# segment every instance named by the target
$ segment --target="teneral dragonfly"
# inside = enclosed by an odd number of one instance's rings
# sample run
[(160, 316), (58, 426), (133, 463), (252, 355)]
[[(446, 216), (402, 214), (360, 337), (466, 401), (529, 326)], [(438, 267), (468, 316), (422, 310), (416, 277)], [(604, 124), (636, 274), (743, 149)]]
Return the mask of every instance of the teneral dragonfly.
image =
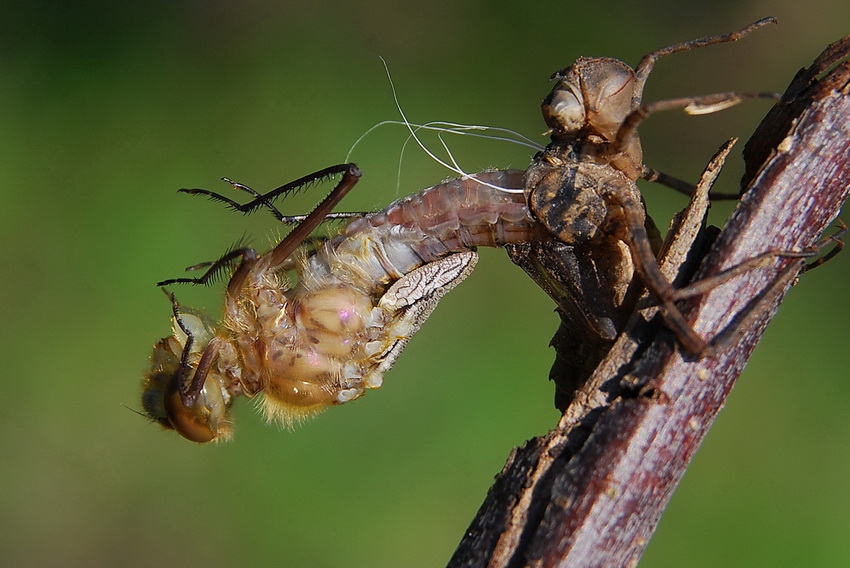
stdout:
[[(358, 180), (361, 172), (352, 164), (344, 164), (307, 177), (315, 179), (337, 172), (344, 175), (334, 192), (274, 249), (262, 255), (247, 247), (232, 251), (216, 262), (202, 278), (175, 280), (179, 282), (200, 282), (232, 261), (239, 261), (226, 289), (224, 320), (215, 322), (173, 300), (173, 334), (155, 345), (151, 368), (144, 379), (143, 408), (150, 417), (196, 443), (229, 438), (231, 431), (230, 407), (235, 396), (261, 396), (266, 417), (288, 424), (329, 407), (359, 398), (367, 389), (380, 387), (384, 375), (443, 295), (469, 275), (478, 259), (474, 248), (552, 238), (530, 215), (522, 189), (522, 170), (486, 171), (469, 178), (450, 180), (395, 202), (384, 210), (352, 220), (339, 234), (320, 243), (301, 244), (332, 207)], [(269, 194), (254, 200), (257, 206), (268, 205)]]

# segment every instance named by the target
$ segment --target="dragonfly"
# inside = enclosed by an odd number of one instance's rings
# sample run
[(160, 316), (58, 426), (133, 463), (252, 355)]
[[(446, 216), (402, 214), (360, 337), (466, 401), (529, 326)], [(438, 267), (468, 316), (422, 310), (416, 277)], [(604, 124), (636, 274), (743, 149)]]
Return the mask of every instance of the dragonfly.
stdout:
[[(553, 238), (530, 214), (522, 188), (523, 170), (495, 170), (445, 182), (402, 199), (383, 210), (352, 219), (336, 236), (317, 242), (304, 241), (360, 178), (360, 170), (352, 163), (324, 169), (237, 207), (245, 211), (273, 207), (270, 200), (293, 189), (339, 173), (342, 177), (335, 189), (272, 250), (261, 255), (249, 247), (233, 249), (215, 262), (198, 265), (208, 268), (202, 276), (161, 281), (162, 287), (177, 283), (205, 284), (236, 263), (225, 292), (224, 318), (216, 323), (198, 311), (181, 306), (171, 294), (173, 333), (155, 345), (149, 370), (144, 379), (142, 405), (149, 418), (197, 443), (228, 439), (232, 433), (230, 408), (235, 398), (260, 396), (266, 417), (289, 426), (330, 406), (349, 402), (382, 385), (382, 378), (443, 296), (468, 276), (477, 262), (476, 248)], [(230, 199), (206, 190), (193, 190), (224, 202)]]
[[(219, 322), (183, 305), (171, 293), (172, 334), (155, 344), (150, 367), (143, 380), (142, 406), (148, 418), (198, 443), (229, 439), (232, 434), (231, 406), (237, 397), (259, 398), (265, 417), (290, 426), (331, 406), (347, 403), (382, 385), (383, 377), (444, 295), (467, 277), (477, 263), (476, 247), (527, 245), (542, 251), (558, 246), (578, 269), (556, 291), (544, 285), (561, 307), (584, 321), (580, 334), (612, 341), (644, 285), (656, 297), (665, 320), (686, 350), (700, 356), (709, 345), (690, 328), (674, 303), (683, 295), (661, 274), (655, 257), (660, 241), (634, 182), (642, 177), (688, 192), (692, 186), (644, 166), (637, 126), (652, 113), (678, 107), (694, 113), (715, 112), (746, 99), (773, 95), (726, 93), (643, 104), (642, 90), (655, 61), (661, 56), (738, 39), (775, 20), (769, 17), (734, 33), (669, 46), (645, 56), (634, 70), (613, 58), (583, 58), (553, 76), (557, 84), (542, 103), (543, 116), (550, 130), (551, 143), (535, 155), (528, 170), (491, 170), (446, 181), (392, 203), (383, 210), (353, 217), (335, 236), (311, 241), (309, 236), (362, 177), (359, 168), (350, 162), (321, 170), (264, 194), (231, 182), (255, 198), (244, 205), (209, 190), (190, 190), (245, 213), (268, 208), (279, 220), (299, 223), (275, 248), (262, 254), (249, 247), (236, 247), (216, 261), (191, 267), (207, 269), (201, 277), (166, 280), (158, 284), (207, 284), (223, 272), (232, 272), (225, 290), (224, 316)], [(335, 188), (307, 217), (285, 217), (274, 207), (274, 200), (304, 186), (341, 175)], [(526, 270), (540, 282), (548, 277), (540, 266)]]

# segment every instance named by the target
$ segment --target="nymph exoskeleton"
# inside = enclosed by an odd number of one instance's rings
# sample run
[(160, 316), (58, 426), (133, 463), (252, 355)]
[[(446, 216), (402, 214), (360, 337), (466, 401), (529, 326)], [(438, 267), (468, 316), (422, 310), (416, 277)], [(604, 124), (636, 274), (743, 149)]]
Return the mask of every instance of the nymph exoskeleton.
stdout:
[[(616, 59), (583, 57), (551, 77), (557, 83), (541, 105), (551, 138), (549, 145), (535, 156), (524, 177), (530, 211), (560, 242), (560, 257), (532, 246), (511, 256), (556, 297), (564, 324), (554, 341), (566, 343), (569, 347), (558, 352), (576, 351), (580, 354), (566, 366), (575, 368), (567, 384), (559, 384), (555, 402), (562, 410), (572, 397), (572, 392), (607, 351), (633, 310), (641, 290), (646, 286), (660, 306), (660, 313), (683, 347), (692, 357), (707, 354), (710, 339), (701, 338), (686, 321), (674, 302), (694, 292), (686, 288), (679, 290), (660, 272), (656, 258), (661, 246), (660, 234), (646, 211), (636, 180), (641, 178), (662, 183), (685, 193), (692, 192), (693, 186), (645, 166), (637, 128), (653, 112), (678, 108), (695, 115), (718, 111), (749, 98), (775, 98), (774, 93), (723, 93), (642, 103), (644, 86), (657, 58), (710, 45), (736, 41), (761, 26), (776, 22), (767, 17), (733, 33), (699, 39), (662, 48), (643, 57), (635, 69)], [(543, 265), (554, 261), (562, 280), (555, 285)], [(758, 266), (755, 260), (740, 270)]]

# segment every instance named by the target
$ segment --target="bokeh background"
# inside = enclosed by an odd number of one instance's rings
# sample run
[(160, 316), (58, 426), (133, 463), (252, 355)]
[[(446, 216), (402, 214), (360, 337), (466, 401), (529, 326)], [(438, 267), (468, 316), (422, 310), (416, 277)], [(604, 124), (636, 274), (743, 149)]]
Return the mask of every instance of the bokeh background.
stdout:
[[(402, 107), (412, 121), (442, 120), (509, 127), (544, 143), (538, 103), (549, 90), (548, 75), (581, 55), (614, 56), (633, 64), (645, 53), (666, 44), (729, 31), (765, 15), (778, 16), (781, 26), (759, 31), (738, 45), (719, 46), (662, 60), (651, 78), (646, 99), (731, 90), (783, 90), (796, 71), (850, 29), (850, 7), (845, 0), (782, 1), (610, 2), (281, 2), (250, 0), (243, 2), (33, 2), (5, 5), (0, 23), (0, 236), (3, 376), (0, 388), (0, 566), (309, 566), (313, 567), (438, 566), (446, 562), (512, 447), (546, 431), (558, 421), (546, 376), (553, 354), (546, 345), (557, 324), (551, 304), (500, 251), (484, 251), (476, 274), (445, 299), (378, 391), (290, 432), (266, 426), (248, 402), (238, 405), (235, 442), (200, 447), (184, 441), (137, 416), (139, 383), (153, 342), (169, 332), (169, 304), (153, 284), (198, 261), (214, 258), (244, 234), (262, 249), (282, 231), (266, 214), (245, 218), (210, 202), (174, 193), (178, 187), (229, 188), (217, 179), (226, 175), (264, 190), (344, 159), (353, 142), (376, 122), (400, 118), (379, 55), (389, 64)], [(675, 496), (641, 566), (837, 566), (850, 564), (850, 394), (848, 340), (850, 258), (846, 253), (805, 278), (789, 296)], [(749, 135), (769, 104), (757, 100), (713, 116), (689, 117), (676, 113), (655, 117), (642, 130), (648, 164), (691, 180), (725, 137)], [(451, 175), (413, 148), (399, 159), (406, 132), (390, 125), (368, 136), (351, 157), (366, 173), (343, 209), (373, 209)], [(466, 170), (528, 165), (528, 148), (480, 140), (449, 141)], [(650, 211), (658, 221), (667, 219), (685, 200), (660, 187), (646, 187)], [(221, 287), (177, 290), (183, 303), (218, 311)], [(319, 199), (316, 190), (286, 203), (291, 211), (305, 211)], [(742, 170), (737, 156), (719, 183), (733, 189)], [(713, 212), (720, 223), (730, 209), (718, 205)]]

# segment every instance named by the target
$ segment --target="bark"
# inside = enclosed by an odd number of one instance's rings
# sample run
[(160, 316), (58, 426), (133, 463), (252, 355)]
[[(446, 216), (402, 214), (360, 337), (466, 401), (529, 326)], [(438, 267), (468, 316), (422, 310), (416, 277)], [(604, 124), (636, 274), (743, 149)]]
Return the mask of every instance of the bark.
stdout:
[[(812, 248), (839, 212), (850, 191), (850, 41), (850, 35), (827, 48), (811, 67), (800, 71), (781, 100), (766, 117), (744, 149), (747, 168), (742, 185), (746, 189), (737, 208), (707, 254), (692, 229), (707, 203), (704, 197), (695, 199), (679, 225), (673, 244), (663, 255), (662, 268), (672, 272), (687, 258), (703, 259), (694, 279), (716, 283), (703, 292), (679, 304), (688, 321), (704, 338), (714, 338), (711, 352), (702, 359), (685, 354), (654, 314), (658, 310), (645, 300), (552, 431), (514, 450), (465, 534), (448, 566), (455, 567), (512, 566), (633, 566), (638, 562), (673, 492), (789, 286), (794, 282), (804, 262), (797, 258), (775, 257), (719, 285), (717, 274), (768, 251), (804, 251)], [(701, 188), (706, 190), (716, 172), (710, 169)], [(558, 360), (571, 359), (571, 353), (557, 353)], [(575, 344), (562, 340), (555, 349)], [(718, 169), (722, 156), (712, 165)]]

